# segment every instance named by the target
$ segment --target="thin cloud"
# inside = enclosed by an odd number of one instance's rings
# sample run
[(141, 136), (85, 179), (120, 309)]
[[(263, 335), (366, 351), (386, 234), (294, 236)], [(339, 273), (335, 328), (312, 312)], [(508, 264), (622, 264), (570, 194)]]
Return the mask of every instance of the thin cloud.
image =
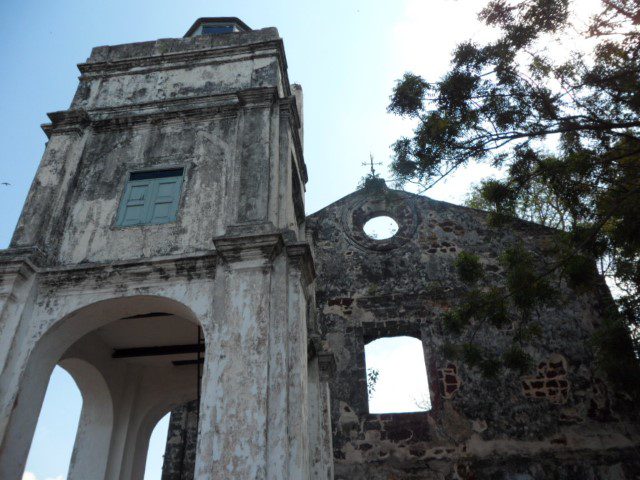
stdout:
[[(22, 480), (38, 480), (37, 476), (33, 473), (28, 471), (25, 471), (22, 476)], [(55, 477), (47, 477), (43, 480), (66, 480), (63, 475), (59, 475)]]

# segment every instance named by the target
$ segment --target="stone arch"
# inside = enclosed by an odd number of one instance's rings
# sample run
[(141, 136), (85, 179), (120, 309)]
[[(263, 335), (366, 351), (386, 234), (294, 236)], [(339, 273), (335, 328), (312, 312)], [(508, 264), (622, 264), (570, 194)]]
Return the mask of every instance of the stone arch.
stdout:
[(101, 372), (94, 366), (85, 360), (76, 358), (64, 358), (58, 365), (63, 368), (72, 376), (82, 395), (82, 408), (68, 474), (67, 480), (80, 480), (93, 477), (103, 478), (106, 471), (107, 458), (95, 453), (108, 450), (110, 440), (113, 427), (113, 403), (110, 390)]
[[(19, 480), (22, 475), (49, 379), (54, 367), (61, 362), (63, 367), (70, 369), (79, 386), (84, 384), (88, 398), (109, 393), (109, 388), (97, 381), (91, 382), (88, 377), (91, 370), (89, 363), (82, 364), (72, 357), (65, 359), (65, 353), (78, 341), (90, 333), (114, 321), (151, 312), (165, 312), (177, 315), (202, 327), (201, 321), (192, 310), (183, 303), (168, 297), (149, 295), (136, 295), (127, 297), (107, 298), (85, 304), (56, 320), (51, 321), (34, 342), (31, 349), (23, 347), (23, 352), (28, 351), (28, 358), (13, 359), (13, 374), (10, 378), (6, 371), (0, 387), (15, 392), (12, 396), (5, 420), (6, 424), (0, 450), (0, 478), (8, 480)], [(85, 468), (74, 447), (73, 466), (81, 471)], [(106, 478), (120, 478), (106, 464)], [(102, 434), (94, 441), (103, 446), (105, 441)], [(205, 344), (209, 343), (207, 328), (203, 328)], [(113, 429), (103, 428), (101, 432), (105, 435)], [(108, 421), (108, 418), (96, 416), (101, 421)], [(86, 411), (88, 415), (96, 415), (95, 411)], [(85, 403), (85, 392), (83, 392), (83, 411)], [(99, 479), (94, 473), (91, 478)], [(113, 414), (110, 420), (113, 426)]]
[(188, 398), (185, 402), (181, 401), (162, 402), (156, 405), (148, 411), (141, 421), (136, 440), (136, 447), (137, 451), (134, 456), (134, 461), (132, 467), (132, 478), (143, 478), (146, 466), (147, 454), (151, 435), (156, 425), (164, 416), (172, 411), (175, 407), (195, 398)]

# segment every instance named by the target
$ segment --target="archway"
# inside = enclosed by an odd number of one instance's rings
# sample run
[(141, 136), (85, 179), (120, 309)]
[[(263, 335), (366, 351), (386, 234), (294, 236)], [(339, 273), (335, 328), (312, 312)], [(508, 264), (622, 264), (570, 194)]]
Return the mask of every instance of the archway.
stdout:
[(145, 466), (144, 480), (161, 480), (164, 460), (164, 454), (166, 449), (169, 424), (170, 413), (166, 413), (158, 422), (153, 429), (150, 439), (146, 457)]
[(25, 469), (23, 480), (36, 480), (67, 478), (68, 471), (75, 441), (83, 403), (81, 391), (72, 376), (64, 368), (56, 367), (51, 376), (38, 420)]
[[(99, 480), (142, 479), (146, 450), (153, 425), (174, 406), (196, 397), (199, 387), (200, 357), (206, 343), (198, 321), (193, 312), (181, 303), (162, 297), (139, 296), (105, 300), (80, 308), (53, 324), (39, 340), (32, 351), (17, 388), (17, 397), (0, 453), (0, 479), (18, 480), (22, 474), (49, 377), (55, 365), (59, 363), (73, 375), (83, 394), (83, 409), (68, 480), (92, 478)], [(85, 473), (92, 464), (90, 477)]]

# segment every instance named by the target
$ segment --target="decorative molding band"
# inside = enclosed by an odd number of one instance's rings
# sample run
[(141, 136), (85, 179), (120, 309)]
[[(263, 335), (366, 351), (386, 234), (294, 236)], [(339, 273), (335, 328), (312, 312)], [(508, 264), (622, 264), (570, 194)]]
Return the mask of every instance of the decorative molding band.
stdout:
[(312, 283), (316, 276), (315, 264), (310, 245), (306, 242), (289, 243), (285, 245), (286, 252), (288, 256), (292, 261), (293, 265), (300, 269), (306, 284)]
[(144, 67), (150, 67), (155, 71), (164, 65), (171, 64), (176, 64), (176, 68), (181, 68), (183, 63), (191, 66), (200, 61), (210, 61), (216, 58), (218, 62), (238, 61), (232, 57), (245, 54), (249, 56), (262, 55), (267, 51), (271, 54), (284, 54), (284, 47), (282, 39), (251, 43), (246, 45), (207, 48), (198, 50), (187, 50), (165, 53), (153, 53), (143, 56), (135, 56), (123, 59), (81, 63), (77, 65), (79, 70), (83, 74), (81, 78), (92, 76), (102, 76), (106, 74), (144, 73)]
[(297, 129), (299, 129), (301, 125), (300, 117), (299, 116), (295, 96), (292, 95), (288, 97), (280, 99), (280, 112), (281, 114), (290, 116), (293, 120), (293, 126)]
[(40, 270), (41, 266), (45, 264), (45, 255), (42, 250), (34, 246), (30, 246), (26, 247), (12, 247), (0, 250), (0, 271), (5, 272), (17, 268), (21, 270), (24, 268), (32, 272), (36, 272)]
[[(200, 50), (184, 52), (177, 52), (107, 61), (80, 63), (78, 67), (81, 73), (80, 81), (92, 78), (100, 78), (130, 73), (141, 74), (147, 71), (144, 67), (148, 67), (148, 71), (153, 71), (182, 68), (192, 68), (195, 62), (201, 61), (203, 65), (209, 64), (235, 62), (241, 60), (232, 58), (222, 59), (215, 59), (215, 56), (228, 55), (250, 54), (250, 59), (276, 55), (286, 97), (291, 95), (291, 88), (288, 73), (288, 69), (283, 40), (279, 39), (263, 41), (240, 46), (209, 48)], [(172, 61), (175, 65), (169, 65)]]
[(237, 92), (237, 96), (242, 106), (271, 106), (278, 96), (277, 87), (262, 87), (260, 88), (247, 89)]
[(218, 253), (228, 264), (248, 262), (260, 267), (269, 264), (282, 250), (284, 242), (281, 233), (272, 233), (270, 234), (256, 234), (240, 236), (225, 236), (214, 238), (213, 241)]
[(334, 377), (336, 370), (336, 364), (335, 355), (331, 350), (327, 342), (322, 340), (318, 335), (312, 335), (309, 339), (307, 351), (308, 359), (317, 358), (318, 362), (320, 378), (321, 381), (329, 381)]
[(234, 115), (238, 109), (244, 107), (269, 105), (274, 102), (277, 95), (276, 87), (267, 87), (246, 90), (232, 94), (212, 95), (188, 98), (157, 101), (118, 107), (87, 110), (70, 110), (48, 113), (52, 123), (41, 126), (49, 138), (54, 133), (65, 133), (71, 131), (79, 133), (88, 126), (101, 131), (126, 128), (137, 125), (157, 122), (188, 119), (193, 120), (206, 119), (218, 115)]
[(102, 263), (91, 263), (72, 265), (64, 265), (46, 266), (45, 254), (36, 247), (19, 247), (0, 250), (0, 273), (5, 273), (11, 271), (17, 271), (16, 268), (23, 266), (28, 269), (27, 272), (37, 273), (45, 282), (54, 283), (90, 278), (101, 280), (113, 276), (132, 275), (137, 276), (153, 274), (166, 277), (168, 268), (173, 269), (175, 275), (181, 276), (182, 274), (192, 276), (196, 273), (204, 275), (208, 278), (214, 278), (219, 256), (213, 250), (186, 256), (176, 255), (144, 259), (119, 261), (106, 264)]

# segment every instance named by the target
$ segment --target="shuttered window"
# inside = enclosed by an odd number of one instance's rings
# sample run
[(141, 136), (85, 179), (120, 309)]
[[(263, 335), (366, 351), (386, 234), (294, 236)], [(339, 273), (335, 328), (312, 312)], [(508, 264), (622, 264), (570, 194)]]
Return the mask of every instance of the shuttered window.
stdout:
[(183, 176), (183, 168), (143, 172), (135, 172), (130, 174), (120, 206), (117, 217), (116, 226), (127, 226), (151, 224), (161, 224), (175, 221), (177, 213)]

